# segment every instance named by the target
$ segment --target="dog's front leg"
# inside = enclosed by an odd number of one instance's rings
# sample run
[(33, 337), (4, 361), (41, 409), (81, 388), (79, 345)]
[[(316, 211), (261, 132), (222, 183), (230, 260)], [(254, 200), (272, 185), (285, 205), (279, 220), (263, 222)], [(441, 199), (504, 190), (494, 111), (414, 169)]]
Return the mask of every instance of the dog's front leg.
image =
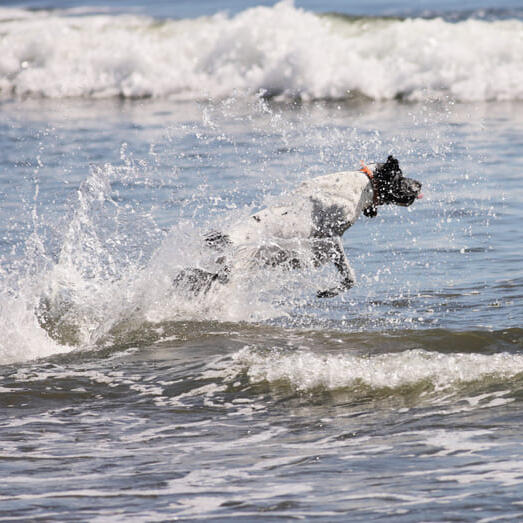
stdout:
[(331, 239), (333, 240), (329, 242), (328, 253), (328, 258), (332, 261), (339, 272), (342, 278), (339, 284), (335, 287), (317, 292), (317, 298), (330, 298), (348, 290), (354, 285), (354, 274), (346, 256), (344, 251), (341, 237)]

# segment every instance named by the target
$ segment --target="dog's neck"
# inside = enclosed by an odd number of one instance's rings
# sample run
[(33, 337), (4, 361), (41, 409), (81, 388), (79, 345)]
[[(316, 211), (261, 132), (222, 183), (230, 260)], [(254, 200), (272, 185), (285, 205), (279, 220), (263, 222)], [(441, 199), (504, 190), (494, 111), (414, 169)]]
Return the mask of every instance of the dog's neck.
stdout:
[(379, 180), (374, 174), (371, 168), (366, 165), (362, 161), (362, 168), (359, 170), (367, 176), (370, 182), (372, 188), (373, 196), (373, 200), (372, 204), (367, 207), (363, 209), (363, 214), (368, 217), (373, 217), (377, 216), (377, 207), (382, 204), (379, 188)]

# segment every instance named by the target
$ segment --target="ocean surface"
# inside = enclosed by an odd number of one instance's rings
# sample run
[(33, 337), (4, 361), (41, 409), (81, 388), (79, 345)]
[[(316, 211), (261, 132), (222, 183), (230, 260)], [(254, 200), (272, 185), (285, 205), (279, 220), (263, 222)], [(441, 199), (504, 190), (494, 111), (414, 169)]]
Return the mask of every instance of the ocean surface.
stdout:
[[(169, 521), (173, 520), (464, 521), (519, 521), (523, 519), (523, 13), (521, 2), (446, 1), (215, 2), (67, 1), (2, 1), (0, 17), (0, 521)], [(285, 196), (302, 181), (329, 172), (357, 169), (361, 162), (381, 161), (394, 153), (406, 175), (422, 181), (424, 197), (409, 208), (381, 207), (376, 218), (362, 217), (344, 236), (344, 247), (358, 278), (355, 288), (333, 299), (317, 299), (315, 291), (332, 286), (338, 278), (332, 268), (288, 272), (255, 267), (195, 298), (172, 285), (183, 267), (207, 267), (210, 261), (201, 237), (210, 230), (222, 231)]]

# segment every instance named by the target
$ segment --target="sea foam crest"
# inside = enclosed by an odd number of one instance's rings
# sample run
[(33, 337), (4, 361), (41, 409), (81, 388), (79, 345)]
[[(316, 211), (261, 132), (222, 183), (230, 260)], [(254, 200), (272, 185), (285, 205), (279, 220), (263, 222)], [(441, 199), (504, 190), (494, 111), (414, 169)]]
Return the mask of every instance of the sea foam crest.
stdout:
[(415, 385), (421, 382), (429, 382), (437, 390), (445, 389), (455, 384), (480, 380), (490, 376), (505, 378), (512, 377), (523, 372), (523, 356), (501, 353), (493, 355), (456, 353), (446, 354), (418, 349), (367, 356), (346, 354), (340, 355), (320, 355), (304, 350), (289, 354), (277, 351), (260, 353), (251, 348), (247, 347), (234, 354), (235, 363), (245, 368), (251, 382), (285, 383), (295, 390), (305, 392), (317, 389), (332, 390), (365, 386), (373, 389), (392, 388)]
[(262, 94), (285, 98), (318, 99), (345, 98), (357, 94), (374, 99), (404, 98), (414, 100), (445, 96), (464, 101), (523, 100), (523, 22), (518, 20), (489, 21), (469, 19), (453, 24), (440, 19), (387, 20), (370, 18), (355, 20), (340, 16), (320, 16), (296, 7), (287, 1), (272, 6), (248, 9), (230, 18), (224, 14), (196, 19), (158, 21), (144, 16), (118, 15), (89, 15), (78, 17), (65, 12), (0, 9), (0, 89), (4, 96), (84, 97), (167, 97), (186, 99)]

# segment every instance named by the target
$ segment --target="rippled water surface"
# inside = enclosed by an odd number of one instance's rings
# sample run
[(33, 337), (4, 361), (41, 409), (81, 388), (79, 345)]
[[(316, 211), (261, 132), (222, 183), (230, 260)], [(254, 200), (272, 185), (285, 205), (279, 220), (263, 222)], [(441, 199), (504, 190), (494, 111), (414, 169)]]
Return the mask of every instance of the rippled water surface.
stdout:
[[(522, 29), (518, 9), (457, 12), (409, 19), (347, 18), (337, 3), (322, 17), (287, 3), (257, 11), (232, 8), (233, 14), (203, 19), (177, 19), (158, 1), (148, 10), (128, 2), (132, 16), (90, 10), (48, 11), (0, 10), (4, 49), (0, 61), (0, 345), (0, 520), (119, 521), (317, 519), (327, 521), (515, 521), (522, 518), (523, 292), (523, 114), (519, 38), (508, 51), (504, 41)], [(200, 237), (209, 230), (223, 230), (288, 193), (303, 180), (331, 172), (358, 168), (361, 161), (384, 160), (389, 153), (398, 157), (405, 174), (422, 181), (424, 197), (409, 208), (380, 207), (377, 218), (362, 217), (344, 236), (344, 247), (357, 275), (357, 286), (338, 298), (320, 300), (315, 293), (337, 281), (332, 268), (288, 272), (255, 268), (205, 295), (194, 298), (172, 287), (179, 270), (210, 263)], [(111, 48), (89, 48), (101, 30), (115, 38)], [(373, 43), (353, 28), (370, 23), (378, 36)], [(395, 69), (384, 54), (393, 33), (402, 44), (390, 49)], [(434, 44), (444, 33), (452, 39), (452, 48)], [(270, 23), (271, 35), (256, 29), (255, 21)], [(364, 63), (368, 80), (355, 74)], [(489, 59), (500, 70), (487, 72)], [(471, 41), (484, 49), (483, 61)]]

